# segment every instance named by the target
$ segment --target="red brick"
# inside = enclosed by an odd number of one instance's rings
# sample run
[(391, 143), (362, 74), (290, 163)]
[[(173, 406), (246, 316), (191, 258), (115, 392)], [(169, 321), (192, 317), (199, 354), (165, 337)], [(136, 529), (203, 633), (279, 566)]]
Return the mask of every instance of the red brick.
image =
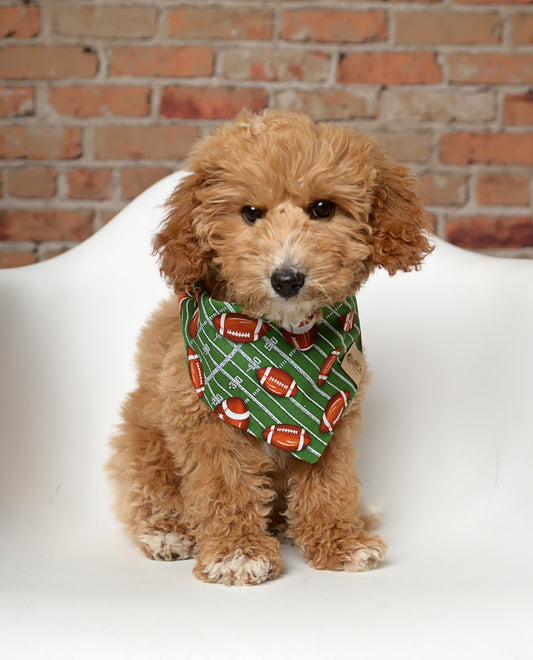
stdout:
[(477, 54), (459, 53), (449, 55), (448, 60), (449, 81), (453, 83), (498, 84), (533, 83), (533, 58), (530, 54), (481, 53)]
[(122, 86), (114, 85), (70, 86), (52, 87), (49, 92), (49, 103), (59, 114), (77, 117), (116, 116), (136, 117), (145, 116), (150, 113), (151, 89), (146, 86)]
[(255, 112), (265, 108), (268, 102), (266, 90), (255, 88), (243, 88), (221, 87), (208, 88), (192, 87), (167, 87), (162, 90), (161, 101), (161, 116), (169, 118), (194, 119), (227, 119), (235, 117), (241, 110), (245, 108)]
[(526, 125), (533, 124), (533, 92), (519, 95), (506, 96), (504, 102), (504, 122), (508, 125), (516, 126), (517, 125)]
[(520, 248), (533, 246), (533, 217), (500, 217), (476, 216), (474, 217), (456, 217), (447, 221), (445, 231), (447, 240), (456, 245), (470, 249)]
[(516, 45), (526, 45), (533, 44), (533, 14), (519, 13), (512, 16), (512, 23), (513, 43)]
[(461, 4), (470, 4), (474, 5), (495, 4), (501, 5), (510, 4), (531, 4), (532, 0), (454, 0), (454, 2)]
[(0, 117), (14, 117), (29, 116), (34, 114), (35, 108), (34, 89), (31, 87), (0, 87)]
[(104, 126), (95, 128), (95, 142), (96, 158), (105, 160), (144, 159), (178, 159), (183, 157), (187, 154), (195, 139), (199, 138), (199, 131), (195, 126), (173, 125), (166, 125), (164, 126)]
[(82, 151), (81, 140), (81, 129), (69, 127), (65, 128), (39, 125), (18, 125), (0, 129), (0, 158), (10, 159), (29, 158), (38, 160), (59, 159), (74, 159), (79, 157)]
[(121, 190), (122, 198), (126, 200), (132, 199), (136, 197), (155, 183), (171, 173), (171, 169), (164, 167), (133, 167), (121, 170)]
[(467, 178), (465, 175), (453, 174), (445, 172), (430, 172), (422, 175), (418, 177), (420, 195), (426, 204), (440, 206), (458, 206), (464, 203), (466, 199), (466, 194)]
[(41, 243), (38, 248), (38, 261), (44, 261), (61, 255), (69, 251), (70, 247), (65, 245), (61, 246), (58, 246), (54, 244), (50, 245), (46, 243)]
[(428, 131), (422, 132), (411, 132), (403, 131), (394, 133), (382, 131), (371, 133), (371, 134), (383, 148), (387, 152), (391, 153), (398, 161), (407, 162), (425, 163), (430, 159), (431, 155), (433, 138), (432, 133)]
[(33, 5), (25, 6), (12, 6), (0, 7), (0, 38), (15, 38), (19, 39), (30, 38), (36, 36), (40, 33), (41, 25), (40, 7)]
[(409, 52), (389, 52), (353, 53), (342, 55), (338, 70), (338, 76), (339, 82), (347, 84), (377, 84), (381, 85), (439, 83), (442, 79), (442, 73), (439, 65), (436, 60), (436, 53), (429, 51), (411, 51)]
[(26, 45), (24, 46), (8, 46), (0, 51), (0, 68), (3, 78), (11, 80), (28, 79), (57, 79), (71, 77), (85, 78), (92, 77), (98, 72), (98, 57), (92, 50), (77, 46), (48, 46)]
[(68, 197), (74, 199), (83, 199), (102, 200), (110, 198), (113, 193), (112, 171), (108, 169), (74, 169), (67, 172)]
[(292, 111), (305, 113), (317, 120), (347, 120), (359, 118), (372, 118), (378, 115), (378, 104), (375, 94), (371, 93), (339, 90), (322, 90), (308, 91), (288, 89), (277, 94), (276, 99), (276, 107), (285, 111)]
[(55, 196), (57, 187), (56, 184), (57, 174), (54, 169), (26, 167), (9, 171), (8, 189), (11, 196), (22, 198), (49, 198)]
[(496, 13), (452, 12), (447, 9), (443, 11), (406, 11), (397, 13), (395, 19), (395, 42), (401, 44), (418, 44), (422, 45), (437, 44), (499, 44), (501, 39), (502, 24), (500, 16)]
[(93, 232), (93, 212), (86, 210), (82, 211), (51, 209), (40, 210), (10, 209), (0, 213), (0, 240), (13, 241), (35, 241), (58, 240), (80, 241), (89, 237)]
[(442, 134), (440, 146), (442, 162), (464, 165), (476, 163), (503, 165), (533, 165), (533, 133), (518, 134), (492, 133), (471, 133), (460, 132), (454, 133)]
[(295, 50), (261, 49), (251, 49), (229, 50), (225, 52), (222, 62), (223, 73), (226, 78), (234, 80), (288, 81), (324, 82), (329, 77), (330, 63), (329, 57), (326, 53)]
[(0, 268), (12, 268), (25, 266), (33, 264), (37, 262), (37, 256), (35, 252), (14, 250), (10, 251), (2, 250), (0, 253)]
[(101, 221), (102, 225), (104, 225), (108, 223), (116, 217), (117, 213), (117, 211), (102, 211), (101, 214)]
[(487, 172), (479, 174), (476, 185), (476, 195), (479, 204), (485, 206), (490, 205), (513, 206), (527, 206), (530, 202), (530, 177), (523, 175), (504, 172)]
[(110, 74), (116, 76), (159, 77), (172, 77), (177, 78), (203, 76), (211, 76), (213, 72), (214, 53), (212, 48), (203, 46), (150, 46), (148, 47), (125, 47), (115, 48), (112, 52)]
[(395, 121), (430, 121), (451, 122), (455, 121), (476, 122), (494, 119), (496, 112), (496, 101), (494, 93), (490, 91), (469, 92), (462, 90), (439, 90), (429, 91), (423, 88), (408, 90), (397, 88), (386, 91), (383, 95), (384, 116)]
[(167, 19), (169, 36), (182, 39), (240, 39), (267, 40), (271, 38), (273, 29), (273, 17), (271, 12), (264, 10), (212, 7), (201, 8), (195, 7), (182, 7), (168, 13)]
[(157, 16), (155, 8), (138, 6), (108, 6), (88, 7), (70, 6), (65, 3), (51, 8), (51, 24), (53, 33), (64, 36), (87, 38), (109, 38), (113, 39), (134, 38), (144, 38), (153, 36), (156, 29), (156, 20)]
[(288, 10), (283, 13), (282, 20), (282, 37), (289, 40), (343, 43), (361, 43), (382, 41), (387, 39), (387, 25), (386, 16), (383, 11), (348, 11), (318, 10)]

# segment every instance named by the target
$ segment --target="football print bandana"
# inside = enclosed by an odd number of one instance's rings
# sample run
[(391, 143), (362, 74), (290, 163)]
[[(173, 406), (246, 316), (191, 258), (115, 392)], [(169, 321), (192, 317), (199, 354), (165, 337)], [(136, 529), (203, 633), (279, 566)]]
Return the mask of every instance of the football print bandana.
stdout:
[(356, 299), (352, 295), (346, 302), (323, 307), (323, 320), (288, 328), (281, 328), (270, 322), (244, 315), (239, 305), (213, 299), (197, 285), (193, 292), (188, 291), (179, 296), (180, 319), (186, 346), (191, 380), (199, 397), (224, 421), (310, 463), (318, 461), (358, 386), (341, 365), (351, 361), (354, 352), (360, 356), (361, 338)]

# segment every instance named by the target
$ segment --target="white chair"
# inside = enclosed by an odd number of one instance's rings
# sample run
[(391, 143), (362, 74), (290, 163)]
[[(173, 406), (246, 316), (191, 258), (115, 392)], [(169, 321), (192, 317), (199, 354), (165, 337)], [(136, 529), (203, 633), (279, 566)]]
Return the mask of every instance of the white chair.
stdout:
[(134, 382), (133, 354), (138, 330), (166, 291), (151, 253), (150, 237), (162, 217), (161, 205), (179, 180), (178, 173), (159, 182), (126, 207), (109, 225), (77, 248), (48, 262), (0, 272), (0, 645), (2, 658), (129, 658), (468, 658), (531, 658), (533, 650), (533, 262), (491, 258), (467, 253), (440, 242), (419, 273), (388, 275), (375, 273), (359, 297), (364, 343), (375, 380), (366, 404), (366, 429), (358, 444), (360, 473), (368, 500), (382, 502), (384, 521), (379, 531), (389, 544), (388, 561), (377, 571), (355, 575), (313, 571), (292, 547), (285, 546), (286, 570), (279, 579), (255, 588), (230, 588), (203, 584), (192, 577), (192, 562), (150, 562), (134, 547), (110, 514), (108, 489), (102, 468), (121, 401)]

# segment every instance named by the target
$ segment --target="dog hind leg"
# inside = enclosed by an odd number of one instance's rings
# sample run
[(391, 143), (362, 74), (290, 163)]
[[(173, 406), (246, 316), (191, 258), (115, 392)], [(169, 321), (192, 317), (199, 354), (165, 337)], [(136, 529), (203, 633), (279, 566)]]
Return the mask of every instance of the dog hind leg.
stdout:
[(183, 519), (183, 502), (181, 492), (181, 481), (174, 465), (172, 457), (165, 445), (162, 432), (150, 426), (144, 414), (145, 400), (141, 391), (136, 391), (129, 396), (123, 407), (123, 421), (111, 444), (112, 454), (107, 464), (106, 469), (113, 483), (116, 496), (115, 509), (118, 516), (140, 548), (149, 558), (168, 561), (192, 557), (195, 552), (195, 541)]

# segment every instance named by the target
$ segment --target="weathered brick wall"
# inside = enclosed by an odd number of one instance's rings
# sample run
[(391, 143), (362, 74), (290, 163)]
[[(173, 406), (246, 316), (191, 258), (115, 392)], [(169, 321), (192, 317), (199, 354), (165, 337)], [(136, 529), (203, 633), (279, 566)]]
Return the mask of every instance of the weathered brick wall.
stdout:
[(533, 0), (422, 0), (415, 2), (368, 0), (133, 0), (85, 0), (26, 2), (0, 0), (0, 251), (3, 266), (30, 263), (58, 253), (91, 235), (143, 189), (179, 166), (194, 139), (245, 106), (257, 111), (267, 106), (307, 112), (317, 119), (343, 122), (376, 136), (398, 159), (412, 166), (420, 178), (422, 193), (434, 215), (437, 233), (458, 245), (505, 254), (533, 256), (532, 168), (533, 156)]

